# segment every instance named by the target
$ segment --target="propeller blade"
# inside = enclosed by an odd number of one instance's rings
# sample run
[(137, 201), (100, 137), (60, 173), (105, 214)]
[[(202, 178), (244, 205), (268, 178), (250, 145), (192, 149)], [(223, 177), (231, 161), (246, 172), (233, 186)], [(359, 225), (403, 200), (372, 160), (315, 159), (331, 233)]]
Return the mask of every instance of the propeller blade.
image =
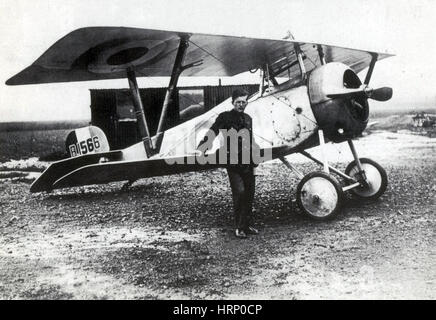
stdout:
[(334, 93), (327, 94), (326, 96), (330, 98), (352, 98), (360, 95), (365, 94), (365, 89), (361, 88), (353, 89), (342, 88), (338, 90), (337, 91), (336, 89)]
[(327, 97), (332, 98), (352, 98), (364, 95), (364, 97), (372, 99), (378, 101), (386, 101), (392, 98), (393, 92), (392, 88), (388, 87), (384, 87), (373, 89), (366, 87), (361, 88), (351, 89), (343, 88), (333, 93), (327, 94)]
[(368, 97), (369, 98), (370, 98), (377, 101), (386, 101), (392, 98), (393, 92), (392, 88), (388, 87), (383, 87), (381, 88), (380, 88), (372, 90), (372, 91)]

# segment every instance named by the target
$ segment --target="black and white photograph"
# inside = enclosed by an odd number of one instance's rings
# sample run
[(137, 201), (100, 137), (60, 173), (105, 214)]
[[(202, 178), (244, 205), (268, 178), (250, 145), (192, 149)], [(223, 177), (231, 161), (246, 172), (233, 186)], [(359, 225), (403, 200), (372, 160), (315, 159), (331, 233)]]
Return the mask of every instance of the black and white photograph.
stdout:
[(435, 300), (436, 294), (436, 0), (328, 0), (213, 0), (153, 0), (0, 0), (0, 76), (0, 300), (122, 300), (171, 301), (165, 317), (219, 318), (228, 316), (255, 317), (267, 314), (266, 300)]

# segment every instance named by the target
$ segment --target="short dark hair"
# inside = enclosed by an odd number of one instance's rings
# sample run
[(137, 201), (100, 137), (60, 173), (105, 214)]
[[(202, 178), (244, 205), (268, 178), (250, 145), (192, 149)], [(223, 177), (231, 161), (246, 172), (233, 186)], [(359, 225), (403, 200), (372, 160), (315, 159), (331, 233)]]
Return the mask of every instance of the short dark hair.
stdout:
[(238, 88), (239, 89), (235, 89), (232, 93), (232, 103), (239, 97), (248, 96), (248, 92), (246, 90)]

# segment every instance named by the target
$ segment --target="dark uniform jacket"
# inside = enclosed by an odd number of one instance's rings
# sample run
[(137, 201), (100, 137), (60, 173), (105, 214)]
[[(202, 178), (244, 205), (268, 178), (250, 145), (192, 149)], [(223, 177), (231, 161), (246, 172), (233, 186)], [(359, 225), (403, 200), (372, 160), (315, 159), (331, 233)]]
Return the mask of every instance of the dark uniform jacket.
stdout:
[[(228, 130), (233, 129), (238, 132), (242, 129), (246, 129), (248, 132), (248, 136), (244, 135), (238, 135), (237, 146), (237, 164), (230, 164), (231, 156), (230, 152), (235, 149), (231, 149), (231, 143), (235, 143), (235, 140), (230, 138), (227, 133), (227, 140), (224, 147), (228, 147), (225, 151), (227, 154), (227, 167), (231, 169), (247, 169), (254, 166), (252, 154), (252, 148), (259, 148), (253, 139), (252, 124), (252, 119), (248, 114), (231, 109), (231, 111), (227, 111), (220, 114), (219, 115), (210, 129), (217, 137), (220, 130)], [(199, 144), (197, 148), (202, 151), (205, 151), (211, 148), (213, 144), (213, 140), (209, 141), (206, 135)], [(243, 155), (246, 151), (249, 156), (249, 163), (243, 163)]]

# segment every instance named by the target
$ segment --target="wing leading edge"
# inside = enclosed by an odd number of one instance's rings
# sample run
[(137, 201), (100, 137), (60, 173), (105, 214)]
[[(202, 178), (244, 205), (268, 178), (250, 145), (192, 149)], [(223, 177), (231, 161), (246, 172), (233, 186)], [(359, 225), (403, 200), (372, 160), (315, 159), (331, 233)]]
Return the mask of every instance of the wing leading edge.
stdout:
[[(294, 43), (299, 43), (304, 54), (304, 61), (308, 72), (320, 64), (317, 46), (321, 46), (327, 62), (334, 61), (345, 63), (358, 73), (369, 65), (373, 52), (327, 45), (287, 40), (278, 40), (202, 34), (121, 27), (89, 27), (73, 31), (58, 41), (31, 65), (8, 80), (6, 85), (17, 85), (98, 80), (126, 78), (126, 69), (134, 67), (138, 76), (170, 76), (179, 42), (181, 37), (189, 37), (190, 44), (185, 59), (185, 65), (202, 60), (203, 64), (187, 69), (182, 76), (231, 76), (269, 64), (273, 71), (279, 72), (283, 61), (297, 61), (294, 49)], [(298, 67), (287, 70), (289, 76), (297, 75)], [(391, 56), (390, 54), (378, 53), (378, 60)]]

